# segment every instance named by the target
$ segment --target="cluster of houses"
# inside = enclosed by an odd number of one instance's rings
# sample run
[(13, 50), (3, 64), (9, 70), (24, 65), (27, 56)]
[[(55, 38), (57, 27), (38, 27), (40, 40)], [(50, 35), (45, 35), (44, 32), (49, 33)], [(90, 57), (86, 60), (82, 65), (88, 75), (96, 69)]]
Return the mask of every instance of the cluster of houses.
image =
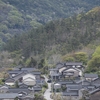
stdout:
[(84, 71), (85, 67), (81, 64), (83, 63), (73, 62), (69, 62), (65, 63), (58, 63), (54, 69), (50, 69), (50, 72), (49, 77), (51, 78), (53, 86), (52, 89), (53, 87), (54, 92), (60, 91), (63, 99), (64, 97), (65, 99), (63, 100), (82, 100), (80, 99), (84, 98), (84, 100), (100, 100), (100, 79), (97, 74), (91, 73), (84, 73)]
[(7, 72), (9, 77), (5, 80), (5, 84), (2, 86), (0, 86), (0, 100), (15, 100), (13, 99), (17, 98), (21, 100), (33, 100), (34, 98), (34, 93), (37, 92), (41, 91), (42, 90), (42, 86), (45, 82), (45, 79), (41, 76), (41, 72), (34, 68), (16, 68), (13, 70), (11, 70)]
[[(68, 62), (64, 63), (58, 63), (55, 68), (51, 69), (48, 70), (50, 70), (49, 77), (51, 79), (52, 85), (51, 83), (52, 91), (56, 93), (56, 92), (60, 92), (63, 99), (64, 100), (82, 100), (80, 99), (84, 98), (84, 100), (100, 100), (100, 79), (97, 74), (91, 73), (84, 73), (85, 67), (81, 64), (83, 63), (77, 62)], [(20, 100), (34, 100), (34, 93), (39, 92), (43, 89), (42, 88), (43, 84), (45, 84), (45, 78), (42, 76), (40, 71), (34, 68), (15, 68), (12, 70), (7, 71), (8, 75), (8, 78), (5, 79), (5, 84), (2, 86), (0, 86), (0, 100), (13, 100), (16, 98)]]

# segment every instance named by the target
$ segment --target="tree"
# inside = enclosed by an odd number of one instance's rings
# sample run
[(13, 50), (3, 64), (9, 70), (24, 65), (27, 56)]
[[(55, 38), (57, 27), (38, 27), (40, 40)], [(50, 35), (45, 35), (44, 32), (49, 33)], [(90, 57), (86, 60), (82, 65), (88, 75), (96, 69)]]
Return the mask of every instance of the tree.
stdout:
[(15, 82), (15, 87), (18, 88), (19, 88), (18, 81)]
[(75, 61), (74, 57), (66, 57), (65, 59), (64, 57), (64, 61), (70, 62), (74, 62)]
[(96, 57), (94, 56), (100, 55), (100, 46), (98, 46), (92, 56), (92, 57)]
[(35, 67), (37, 64), (37, 62), (32, 56), (30, 60), (28, 58), (27, 62), (26, 62), (28, 67)]
[(40, 63), (38, 64), (39, 68), (43, 68), (45, 64), (45, 59), (41, 59)]
[(19, 100), (17, 96), (14, 100)]
[(100, 68), (100, 55), (98, 55), (94, 57), (88, 62), (88, 69), (87, 67), (88, 71), (93, 72), (95, 72), (99, 70)]
[(79, 53), (75, 53), (74, 57), (76, 61), (80, 62), (84, 62), (82, 63), (86, 65), (87, 63), (88, 57), (86, 53), (84, 52), (77, 52)]

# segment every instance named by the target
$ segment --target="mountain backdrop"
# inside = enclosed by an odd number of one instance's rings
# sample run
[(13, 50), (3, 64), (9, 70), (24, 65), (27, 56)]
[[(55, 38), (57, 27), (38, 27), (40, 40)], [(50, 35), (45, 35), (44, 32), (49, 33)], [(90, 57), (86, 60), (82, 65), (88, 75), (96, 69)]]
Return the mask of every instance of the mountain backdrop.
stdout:
[(47, 22), (52, 20), (56, 20), (60, 18), (64, 18), (69, 17), (73, 15), (78, 14), (82, 12), (86, 12), (93, 8), (93, 7), (100, 6), (100, 4), (99, 0), (0, 0), (0, 49), (2, 48), (2, 44), (3, 45), (11, 38), (16, 34), (25, 33), (23, 32), (28, 32), (32, 27), (36, 28), (42, 25), (43, 24), (47, 23)]
[(64, 55), (67, 53), (71, 52), (75, 52), (76, 50), (80, 50), (84, 47), (90, 44), (97, 43), (94, 45), (100, 44), (100, 7), (96, 7), (86, 13), (82, 13), (75, 16), (58, 20), (54, 21), (52, 21), (44, 25), (37, 28), (33, 28), (30, 32), (26, 33), (27, 34), (16, 35), (9, 41), (5, 47), (5, 50), (9, 50), (11, 52), (18, 51), (22, 52), (21, 54), (27, 58), (27, 57), (31, 56), (32, 52), (33, 52), (35, 56), (38, 52), (38, 54), (42, 54), (48, 52), (50, 56), (50, 54), (56, 54), (56, 53)]

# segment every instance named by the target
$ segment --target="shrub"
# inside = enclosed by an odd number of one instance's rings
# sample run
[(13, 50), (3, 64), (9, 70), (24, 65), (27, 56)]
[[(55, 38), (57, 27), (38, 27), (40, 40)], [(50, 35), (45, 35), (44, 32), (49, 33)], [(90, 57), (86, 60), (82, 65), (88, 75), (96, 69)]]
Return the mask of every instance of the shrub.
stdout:
[(42, 86), (47, 89), (48, 89), (48, 84), (46, 83)]

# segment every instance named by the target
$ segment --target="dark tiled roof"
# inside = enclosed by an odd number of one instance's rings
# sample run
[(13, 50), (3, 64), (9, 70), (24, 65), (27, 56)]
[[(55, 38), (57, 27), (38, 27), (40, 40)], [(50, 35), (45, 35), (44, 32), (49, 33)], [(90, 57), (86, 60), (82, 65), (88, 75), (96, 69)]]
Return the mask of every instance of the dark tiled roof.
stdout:
[(18, 93), (23, 91), (27, 93), (28, 95), (31, 91), (29, 89), (25, 88), (9, 88), (9, 92), (12, 93)]
[(0, 89), (8, 89), (9, 86), (3, 85), (4, 86), (0, 86)]
[(100, 78), (96, 78), (95, 80), (92, 80), (91, 84), (95, 86), (96, 87), (100, 87)]
[(66, 62), (65, 65), (66, 65), (69, 66), (67, 65), (78, 66), (83, 64), (80, 62)]
[(31, 72), (37, 69), (35, 68), (23, 68), (25, 67), (21, 68), (21, 70), (28, 70), (26, 71)]
[(97, 74), (91, 73), (85, 73), (84, 76), (86, 78), (97, 78), (99, 76)]
[(88, 86), (83, 86), (83, 89), (88, 91), (88, 92), (96, 89), (97, 88), (93, 85), (86, 85)]
[(78, 90), (82, 89), (82, 85), (74, 84), (70, 85), (67, 85), (67, 88), (70, 90)]
[(42, 73), (39, 71), (35, 71), (31, 72), (33, 75), (40, 75)]
[(74, 81), (58, 81), (57, 83), (64, 85), (65, 83), (65, 85), (68, 84), (74, 84)]
[(9, 78), (4, 81), (6, 82), (14, 82), (16, 81), (12, 78)]
[(24, 72), (24, 71), (20, 73), (13, 77), (13, 79), (17, 80), (23, 76), (27, 74), (27, 72)]
[(54, 73), (54, 74), (49, 75), (51, 76), (60, 76), (62, 74), (58, 73)]
[(8, 87), (4, 85), (5, 86), (0, 87), (0, 91), (4, 93), (8, 92)]
[[(23, 72), (22, 70), (11, 70), (13, 71), (8, 71), (8, 74), (18, 74)], [(24, 70), (24, 72), (26, 72), (28, 71), (26, 70)]]
[(34, 86), (33, 89), (35, 91), (41, 91), (42, 89), (42, 87), (40, 87)]
[(76, 91), (72, 91), (66, 92), (68, 91), (64, 92), (63, 93), (62, 95), (65, 96), (78, 96), (79, 95), (78, 90), (74, 90)]
[(58, 69), (56, 68), (52, 69), (48, 69), (51, 71), (58, 71)]
[(100, 91), (100, 88), (97, 88), (89, 92), (89, 94), (93, 94), (99, 91)]
[(28, 88), (28, 86), (26, 84), (22, 83), (23, 84), (19, 84), (19, 88)]
[(24, 98), (24, 100), (28, 99), (29, 100), (29, 99), (34, 100), (33, 97), (34, 99), (34, 95), (32, 94), (33, 95), (29, 95), (22, 97), (18, 97), (23, 100)]
[(0, 99), (13, 99), (17, 97), (18, 97), (18, 93), (0, 93)]
[(56, 66), (57, 69), (62, 68), (64, 65), (64, 63), (57, 63)]
[(78, 84), (85, 86), (91, 85), (90, 84), (90, 82), (86, 80), (82, 80), (84, 81), (81, 80), (81, 81), (77, 83)]

